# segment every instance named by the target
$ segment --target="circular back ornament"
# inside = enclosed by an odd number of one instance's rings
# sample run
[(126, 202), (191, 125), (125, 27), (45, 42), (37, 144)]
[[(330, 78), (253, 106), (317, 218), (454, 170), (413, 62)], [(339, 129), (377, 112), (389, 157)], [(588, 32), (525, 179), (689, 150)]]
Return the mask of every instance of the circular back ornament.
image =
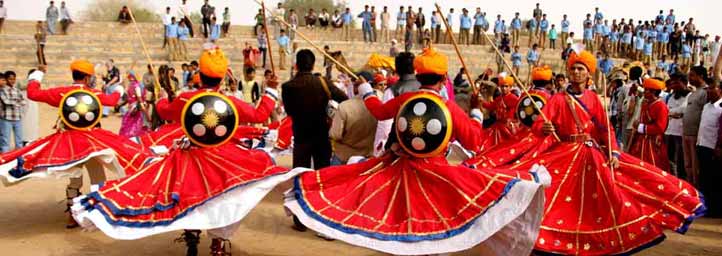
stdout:
[[(520, 99), (516, 109), (516, 115), (522, 124), (528, 127), (532, 127), (533, 123), (539, 118), (541, 114), (539, 110), (543, 108), (546, 104), (546, 99), (542, 96), (538, 94), (534, 93), (530, 93), (529, 95), (525, 95), (522, 97)], [(536, 108), (531, 104), (536, 104), (538, 108)]]
[(65, 94), (61, 100), (61, 104), (58, 109), (60, 118), (62, 122), (65, 126), (76, 130), (91, 129), (97, 126), (101, 119), (102, 115), (102, 106), (100, 100), (93, 92), (81, 89), (76, 89)]
[(187, 101), (182, 110), (181, 122), (181, 126), (186, 136), (193, 144), (203, 147), (211, 147), (220, 145), (225, 143), (232, 138), (238, 126), (238, 112), (230, 99), (220, 93), (214, 92), (204, 92), (195, 95)]
[(451, 137), (452, 129), (452, 121), (450, 112), (442, 99), (434, 95), (422, 93), (413, 96), (406, 100), (401, 106), (395, 121), (396, 126), (395, 130), (399, 143), (403, 150), (414, 157), (423, 158), (436, 156), (442, 153), (446, 148)]

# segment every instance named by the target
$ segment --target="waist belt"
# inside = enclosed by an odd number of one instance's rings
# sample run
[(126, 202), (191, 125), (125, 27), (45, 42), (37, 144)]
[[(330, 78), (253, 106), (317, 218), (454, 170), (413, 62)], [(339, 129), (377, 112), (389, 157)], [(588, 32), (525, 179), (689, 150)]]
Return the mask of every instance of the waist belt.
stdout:
[(593, 139), (589, 134), (572, 134), (574, 135), (562, 136), (561, 137), (561, 141), (565, 142), (576, 143), (583, 143), (590, 147), (596, 145), (596, 143)]

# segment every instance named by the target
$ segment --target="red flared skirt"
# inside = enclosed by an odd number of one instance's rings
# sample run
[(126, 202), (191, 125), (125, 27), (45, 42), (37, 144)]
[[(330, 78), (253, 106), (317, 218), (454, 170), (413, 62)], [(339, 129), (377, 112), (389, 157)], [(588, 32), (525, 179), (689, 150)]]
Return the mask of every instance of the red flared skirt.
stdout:
[(665, 171), (669, 171), (670, 165), (667, 152), (667, 146), (663, 135), (647, 135), (635, 133), (633, 138), (630, 142), (630, 147), (629, 154), (634, 156), (644, 161), (652, 164)]

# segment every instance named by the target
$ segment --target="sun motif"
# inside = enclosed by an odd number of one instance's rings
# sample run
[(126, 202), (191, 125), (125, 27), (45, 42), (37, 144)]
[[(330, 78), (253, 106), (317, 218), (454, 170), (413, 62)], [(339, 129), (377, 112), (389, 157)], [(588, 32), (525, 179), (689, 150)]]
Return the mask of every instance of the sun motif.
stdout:
[(417, 118), (412, 118), (410, 122), (410, 128), (409, 130), (412, 135), (421, 135), (425, 130), (425, 123), (423, 119), (419, 117), (415, 117)]
[(216, 112), (210, 111), (206, 111), (202, 116), (201, 120), (203, 124), (204, 125), (209, 128), (215, 128), (219, 123), (219, 117)]
[(88, 112), (88, 105), (83, 103), (78, 103), (75, 109), (78, 114), (82, 115)]

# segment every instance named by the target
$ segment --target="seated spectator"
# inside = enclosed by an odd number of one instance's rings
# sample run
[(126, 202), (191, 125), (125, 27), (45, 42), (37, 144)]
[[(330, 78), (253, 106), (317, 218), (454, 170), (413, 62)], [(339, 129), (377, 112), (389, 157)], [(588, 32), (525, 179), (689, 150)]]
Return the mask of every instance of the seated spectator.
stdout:
[(123, 6), (119, 13), (118, 18), (118, 22), (120, 22), (122, 24), (127, 24), (131, 22), (132, 21), (130, 13), (128, 8), (126, 7), (128, 6)]

